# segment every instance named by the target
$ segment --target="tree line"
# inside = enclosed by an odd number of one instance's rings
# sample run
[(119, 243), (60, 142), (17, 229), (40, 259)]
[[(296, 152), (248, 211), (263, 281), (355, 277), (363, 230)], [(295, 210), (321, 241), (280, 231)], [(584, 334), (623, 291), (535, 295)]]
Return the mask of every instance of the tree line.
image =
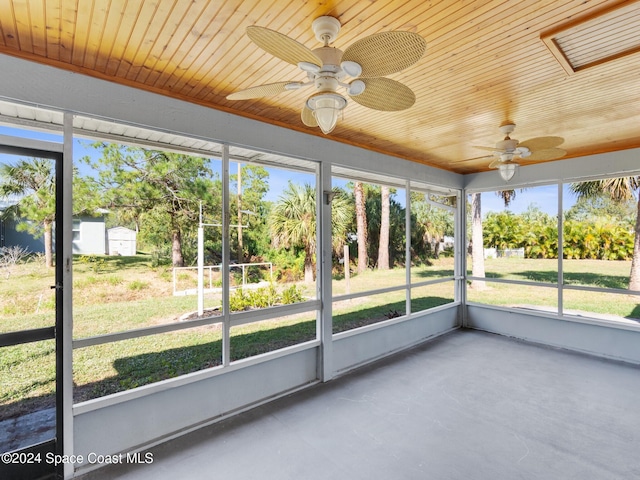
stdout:
[[(92, 215), (99, 208), (108, 209), (107, 226), (120, 225), (135, 229), (143, 249), (156, 252), (158, 257), (169, 256), (171, 265), (180, 266), (196, 262), (196, 235), (201, 211), (205, 212), (205, 223), (220, 222), (222, 217), (222, 181), (208, 158), (95, 141), (93, 145), (101, 154), (96, 158), (84, 157), (80, 162), (89, 166), (94, 175), (73, 175), (73, 215)], [(269, 172), (261, 166), (237, 164), (238, 171), (230, 176), (230, 216), (237, 219), (237, 226), (230, 229), (230, 250), (237, 253), (234, 261), (273, 261), (293, 277), (312, 278), (316, 260), (315, 187), (289, 183), (276, 202), (264, 200), (269, 188)], [(638, 176), (571, 184), (579, 200), (574, 209), (565, 213), (563, 253), (567, 259), (586, 258), (610, 260), (631, 260), (630, 289), (640, 291), (640, 210), (637, 205)], [(405, 264), (406, 212), (392, 188), (355, 181), (335, 190), (332, 205), (332, 237), (336, 264), (344, 245), (348, 245), (358, 273), (370, 268), (384, 269)], [(0, 197), (14, 196), (20, 200), (2, 213), (21, 219), (17, 227), (44, 239), (46, 264), (52, 266), (52, 231), (55, 219), (55, 186), (53, 161), (34, 158), (0, 166)], [(473, 194), (471, 205), (472, 244), (501, 249), (523, 247), (528, 258), (555, 258), (558, 254), (557, 220), (533, 209), (520, 215), (505, 212), (488, 214), (483, 220), (478, 194)], [(451, 199), (435, 198), (411, 191), (411, 262), (426, 262), (439, 255), (439, 247), (446, 235), (453, 235), (453, 214), (437, 205), (450, 203)], [(209, 263), (219, 263), (222, 244), (220, 229), (207, 229), (205, 245)], [(473, 276), (482, 277), (482, 250), (473, 250)], [(516, 191), (506, 190), (499, 193), (508, 205)]]
[[(556, 216), (551, 216), (531, 209), (521, 214), (515, 214), (509, 211), (497, 212), (488, 212), (483, 223), (483, 236), (485, 248), (495, 248), (499, 250), (523, 248), (525, 258), (553, 259), (558, 257), (558, 224)], [(563, 222), (563, 257), (567, 259), (632, 260), (634, 240), (633, 229), (630, 222), (612, 218), (595, 217), (590, 219), (575, 220), (568, 219)]]
[[(569, 188), (578, 198), (577, 203), (563, 215), (563, 257), (569, 259), (631, 260), (629, 290), (640, 291), (640, 195), (640, 177), (620, 177), (569, 184)], [(558, 258), (558, 241), (557, 218), (546, 215), (538, 209), (532, 208), (519, 217), (509, 212), (490, 213), (482, 220), (481, 193), (473, 193), (470, 202), (471, 221), (472, 277), (484, 277), (484, 253), (482, 248), (473, 248), (473, 244), (499, 248), (524, 248), (528, 258)], [(516, 190), (504, 190), (496, 192), (503, 200), (506, 208), (516, 194)], [(485, 281), (473, 280), (470, 286), (481, 289), (485, 287)]]
[[(93, 145), (100, 155), (83, 157), (80, 162), (88, 167), (89, 174), (79, 175), (76, 168), (73, 181), (73, 215), (95, 215), (97, 209), (107, 209), (107, 226), (123, 226), (137, 230), (140, 250), (154, 253), (158, 259), (169, 258), (173, 267), (194, 264), (197, 257), (197, 228), (200, 221), (211, 226), (205, 229), (205, 251), (207, 264), (221, 262), (222, 179), (209, 158), (95, 141)], [(230, 175), (230, 250), (234, 262), (272, 261), (281, 267), (283, 276), (311, 280), (315, 271), (316, 253), (316, 208), (315, 187), (308, 184), (300, 185), (290, 182), (275, 202), (264, 199), (269, 191), (269, 172), (263, 166), (237, 163), (237, 170)], [(348, 245), (357, 272), (372, 268), (385, 269), (405, 263), (405, 209), (398, 200), (394, 189), (360, 182), (349, 182), (344, 188), (335, 187), (331, 204), (334, 259), (338, 265), (344, 245)], [(35, 159), (21, 159), (13, 165), (0, 165), (0, 196), (14, 195), (20, 200), (4, 215), (12, 215), (20, 221), (18, 225), (36, 237), (44, 236), (47, 264), (52, 265), (51, 233), (55, 219), (55, 186), (53, 161)], [(422, 262), (440, 254), (439, 247), (445, 235), (453, 235), (453, 214), (435, 206), (425, 194), (412, 193), (411, 242), (412, 261)]]

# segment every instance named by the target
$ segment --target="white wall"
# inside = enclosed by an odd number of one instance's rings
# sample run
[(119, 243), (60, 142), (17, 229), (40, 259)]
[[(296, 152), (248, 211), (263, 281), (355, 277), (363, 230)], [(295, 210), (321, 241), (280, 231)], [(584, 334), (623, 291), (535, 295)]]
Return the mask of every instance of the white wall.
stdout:
[(366, 328), (361, 331), (355, 330), (336, 334), (332, 343), (334, 368), (336, 373), (346, 372), (358, 366), (399, 350), (407, 348), (455, 329), (459, 327), (460, 307), (456, 304), (450, 304), (423, 314), (416, 314), (409, 320), (405, 320), (396, 323), (390, 322), (377, 328)]
[(79, 239), (73, 241), (73, 254), (96, 254), (103, 255), (106, 253), (105, 238), (105, 222), (103, 217), (80, 217), (80, 234)]
[(631, 363), (640, 363), (640, 327), (631, 328), (618, 325), (608, 325), (604, 322), (585, 318), (559, 318), (553, 315), (537, 314), (482, 305), (468, 305), (466, 322), (468, 327), (534, 342)]
[[(278, 396), (295, 389), (316, 382), (317, 346), (283, 356), (273, 356), (265, 362), (250, 364), (242, 368), (196, 372), (184, 377), (142, 387), (133, 392), (126, 392), (108, 399), (98, 399), (81, 404), (74, 412), (74, 453), (90, 461), (89, 453), (111, 454), (132, 452), (190, 428), (200, 426), (229, 414)], [(97, 466), (86, 463), (80, 466), (86, 470)], [(171, 384), (173, 388), (161, 388)]]

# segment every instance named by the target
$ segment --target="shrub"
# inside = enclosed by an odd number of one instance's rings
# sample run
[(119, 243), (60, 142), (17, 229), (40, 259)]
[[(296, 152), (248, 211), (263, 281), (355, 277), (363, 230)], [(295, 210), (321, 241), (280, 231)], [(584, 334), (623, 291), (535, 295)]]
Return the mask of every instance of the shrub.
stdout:
[(445, 247), (444, 249), (441, 253), (441, 255), (447, 258), (453, 258), (454, 256), (454, 248), (451, 246), (447, 246), (449, 247)]
[(247, 292), (248, 306), (252, 308), (266, 308), (274, 305), (277, 299), (275, 291), (271, 291), (267, 288), (261, 288)]
[(31, 261), (39, 265), (45, 266), (46, 262), (46, 258), (44, 253), (41, 252), (37, 252), (31, 255)]
[(81, 255), (79, 259), (80, 263), (87, 264), (91, 270), (95, 273), (99, 273), (105, 268), (106, 262), (104, 258), (93, 255)]
[(271, 250), (266, 256), (268, 261), (273, 263), (275, 272), (274, 275), (277, 280), (288, 281), (293, 281), (302, 279), (304, 276), (304, 261), (305, 255), (302, 249), (296, 252), (292, 249)]
[(289, 304), (302, 302), (304, 298), (300, 289), (297, 285), (292, 285), (282, 291), (281, 298), (281, 302), (284, 304)]
[(254, 308), (265, 308), (280, 304), (288, 304), (300, 302), (304, 299), (301, 290), (295, 285), (285, 288), (282, 292), (278, 292), (274, 283), (266, 287), (260, 288), (253, 290), (244, 290), (241, 288), (237, 289), (231, 294), (229, 299), (230, 311), (242, 311)]
[(28, 257), (29, 253), (27, 249), (20, 246), (13, 246), (9, 247), (0, 247), (0, 268), (4, 268), (6, 271), (6, 278), (9, 279), (13, 267), (20, 263)]
[(167, 247), (163, 249), (156, 249), (152, 251), (151, 256), (151, 266), (154, 268), (158, 268), (156, 267), (171, 265), (171, 260), (170, 251)]
[(242, 288), (240, 288), (236, 290), (235, 289), (234, 293), (229, 296), (229, 303), (230, 311), (242, 311), (248, 309), (248, 300)]

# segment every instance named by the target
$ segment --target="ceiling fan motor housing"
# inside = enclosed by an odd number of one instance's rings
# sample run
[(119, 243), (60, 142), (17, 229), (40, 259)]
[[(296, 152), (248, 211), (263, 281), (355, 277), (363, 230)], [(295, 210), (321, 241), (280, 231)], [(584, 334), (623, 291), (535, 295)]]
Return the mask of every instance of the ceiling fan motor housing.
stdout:
[(500, 150), (502, 150), (508, 153), (513, 153), (517, 147), (519, 142), (518, 140), (509, 138), (508, 137), (503, 140), (496, 143), (496, 148)]
[(341, 68), (340, 65), (343, 53), (341, 50), (333, 47), (321, 47), (313, 50), (313, 53), (317, 55), (322, 61), (322, 65), (320, 69), (320, 73), (332, 73), (343, 77), (344, 73)]
[(499, 128), (502, 134), (507, 135), (507, 136), (512, 133), (515, 129), (516, 125), (513, 121), (507, 120), (501, 124)]
[(343, 52), (337, 48), (329, 47), (321, 47), (312, 51), (322, 60), (322, 65), (320, 69), (314, 76), (314, 84), (318, 92), (328, 91), (335, 92), (340, 84), (340, 82), (346, 75), (340, 65)]
[(329, 76), (320, 75), (315, 78), (314, 82), (317, 92), (324, 92), (328, 91), (335, 92), (338, 86), (338, 80), (333, 76)]
[(312, 29), (318, 41), (326, 45), (333, 42), (336, 38), (340, 30), (340, 22), (336, 18), (329, 16), (321, 16), (312, 21)]

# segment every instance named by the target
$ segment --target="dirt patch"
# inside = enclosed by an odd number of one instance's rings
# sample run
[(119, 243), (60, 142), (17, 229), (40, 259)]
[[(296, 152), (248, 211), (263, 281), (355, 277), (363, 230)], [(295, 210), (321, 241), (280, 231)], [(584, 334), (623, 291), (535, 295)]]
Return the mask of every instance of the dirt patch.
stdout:
[(222, 316), (222, 311), (218, 308), (212, 308), (210, 309), (204, 309), (202, 315), (198, 315), (197, 311), (188, 313), (181, 315), (178, 319), (179, 322), (209, 318)]

